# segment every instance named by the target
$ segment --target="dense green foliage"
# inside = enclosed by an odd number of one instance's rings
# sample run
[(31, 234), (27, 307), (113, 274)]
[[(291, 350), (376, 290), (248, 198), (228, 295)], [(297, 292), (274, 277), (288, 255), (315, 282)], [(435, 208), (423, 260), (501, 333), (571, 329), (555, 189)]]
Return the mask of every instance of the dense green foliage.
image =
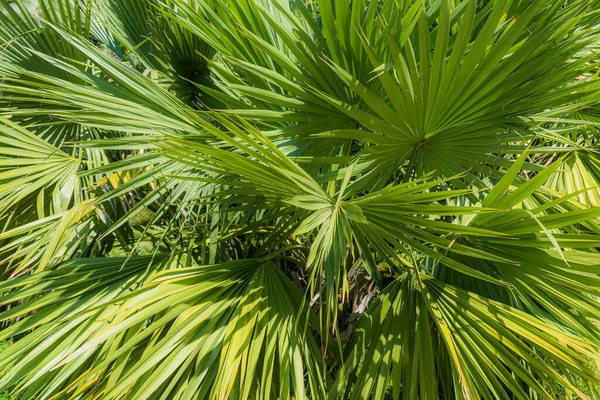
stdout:
[[(11, 398), (10, 394), (9, 394), (8, 390), (3, 390), (5, 391), (0, 392), (0, 400), (10, 400)], [(4, 341), (0, 342), (0, 358), (2, 353), (5, 350), (8, 344)]]
[(600, 398), (600, 17), (599, 0), (65, 0), (0, 1), (0, 341), (12, 341), (0, 355), (0, 393), (12, 393), (20, 399), (537, 399)]

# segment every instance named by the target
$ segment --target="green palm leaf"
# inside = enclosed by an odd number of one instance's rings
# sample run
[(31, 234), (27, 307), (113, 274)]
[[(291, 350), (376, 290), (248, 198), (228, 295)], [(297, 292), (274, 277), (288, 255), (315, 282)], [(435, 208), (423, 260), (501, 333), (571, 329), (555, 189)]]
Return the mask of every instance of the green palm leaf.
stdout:
[(25, 399), (562, 399), (599, 397), (600, 311), (599, 165), (598, 158), (599, 92), (598, 1), (442, 0), (238, 0), (42, 0), (34, 2), (0, 0), (0, 341), (10, 343), (0, 357), (0, 389)]

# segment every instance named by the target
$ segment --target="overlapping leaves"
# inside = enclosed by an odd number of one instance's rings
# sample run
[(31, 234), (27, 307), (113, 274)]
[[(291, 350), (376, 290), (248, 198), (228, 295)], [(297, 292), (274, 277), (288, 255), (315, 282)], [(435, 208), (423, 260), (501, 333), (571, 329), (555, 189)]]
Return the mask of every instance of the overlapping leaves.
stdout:
[[(455, 398), (462, 399), (598, 397), (599, 258), (597, 130), (598, 88), (597, 2), (576, 1), (456, 0), (426, 1), (138, 0), (116, 1), (40, 0), (38, 9), (1, 0), (0, 105), (0, 273), (0, 338), (14, 340), (0, 361), (0, 389), (11, 388), (23, 398), (154, 398), (158, 399), (249, 398)], [(351, 315), (344, 311), (350, 297), (368, 291)]]

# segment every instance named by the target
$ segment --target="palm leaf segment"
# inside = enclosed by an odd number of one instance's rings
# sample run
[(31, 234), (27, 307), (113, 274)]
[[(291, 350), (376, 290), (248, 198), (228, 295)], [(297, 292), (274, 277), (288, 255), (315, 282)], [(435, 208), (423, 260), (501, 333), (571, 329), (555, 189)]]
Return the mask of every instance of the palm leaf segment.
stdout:
[[(14, 340), (0, 360), (0, 388), (16, 391), (23, 398), (179, 398), (407, 398), (593, 398), (598, 395), (598, 281), (597, 136), (597, 2), (446, 1), (265, 1), (43, 0), (36, 5), (2, 2), (1, 58), (0, 199), (1, 338)], [(344, 304), (372, 287), (380, 294), (363, 296), (356, 313), (348, 313)]]

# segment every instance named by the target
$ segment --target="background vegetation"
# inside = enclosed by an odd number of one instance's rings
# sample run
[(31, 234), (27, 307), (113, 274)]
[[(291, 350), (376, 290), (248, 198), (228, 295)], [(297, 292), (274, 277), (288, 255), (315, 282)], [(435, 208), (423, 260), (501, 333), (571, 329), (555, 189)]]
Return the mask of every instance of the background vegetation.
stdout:
[(0, 353), (0, 396), (15, 395), (22, 399), (539, 399), (600, 398), (600, 254), (600, 135), (600, 3), (596, 0), (75, 0), (0, 1), (0, 343), (13, 342)]

